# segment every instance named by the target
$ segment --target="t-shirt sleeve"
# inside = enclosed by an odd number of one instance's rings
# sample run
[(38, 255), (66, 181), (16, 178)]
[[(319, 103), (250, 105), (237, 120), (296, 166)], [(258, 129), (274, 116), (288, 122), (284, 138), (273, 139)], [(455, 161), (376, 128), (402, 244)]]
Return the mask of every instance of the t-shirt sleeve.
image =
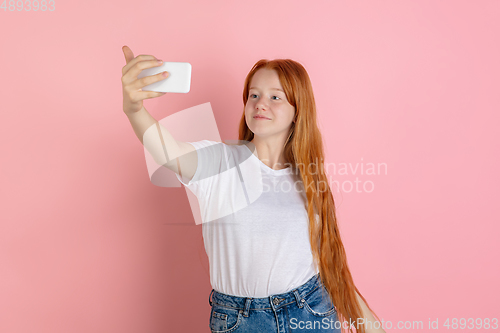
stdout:
[(220, 174), (228, 169), (229, 164), (228, 151), (225, 144), (220, 142), (207, 140), (201, 140), (203, 141), (192, 142), (188, 142), (195, 147), (198, 161), (196, 170), (191, 180), (188, 181), (177, 173), (175, 174), (177, 178), (183, 185), (189, 189), (199, 198), (206, 194), (218, 179)]

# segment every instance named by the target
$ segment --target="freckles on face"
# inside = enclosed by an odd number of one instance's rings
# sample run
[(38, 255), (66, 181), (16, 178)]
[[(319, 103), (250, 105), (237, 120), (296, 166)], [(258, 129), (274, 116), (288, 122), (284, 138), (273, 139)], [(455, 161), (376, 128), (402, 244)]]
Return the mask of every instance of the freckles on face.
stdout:
[(263, 123), (267, 122), (253, 118), (257, 114), (270, 118), (271, 122), (278, 124), (282, 127), (291, 123), (295, 115), (295, 109), (288, 101), (285, 93), (279, 79), (278, 73), (274, 70), (260, 68), (253, 76), (249, 85), (247, 100), (245, 107), (245, 111), (247, 122), (254, 122)]

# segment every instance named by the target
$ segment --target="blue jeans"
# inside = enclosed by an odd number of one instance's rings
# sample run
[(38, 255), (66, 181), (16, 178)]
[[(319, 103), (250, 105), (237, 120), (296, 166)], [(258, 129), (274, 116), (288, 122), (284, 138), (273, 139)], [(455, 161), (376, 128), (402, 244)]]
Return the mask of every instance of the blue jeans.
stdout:
[(209, 298), (209, 302), (212, 307), (210, 317), (210, 328), (212, 333), (227, 333), (231, 332), (238, 333), (274, 333), (304, 333), (323, 332), (340, 333), (341, 324), (338, 319), (336, 310), (320, 278), (318, 273), (302, 285), (286, 293), (273, 295), (263, 298), (239, 297), (220, 293), (212, 289)]

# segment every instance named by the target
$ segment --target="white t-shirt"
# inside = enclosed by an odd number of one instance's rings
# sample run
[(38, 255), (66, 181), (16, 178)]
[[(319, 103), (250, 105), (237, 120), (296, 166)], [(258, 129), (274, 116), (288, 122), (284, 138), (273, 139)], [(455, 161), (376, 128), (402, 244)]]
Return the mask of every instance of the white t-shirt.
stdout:
[(259, 298), (290, 291), (308, 281), (318, 270), (313, 260), (309, 238), (306, 196), (299, 171), (291, 167), (279, 170), (272, 169), (265, 164), (245, 145), (229, 145), (215, 141), (204, 140), (190, 143), (197, 149), (198, 159), (197, 171), (188, 184), (176, 173), (178, 180), (196, 195), (199, 203), (202, 220), (202, 231), (204, 243), (210, 266), (210, 282), (215, 291), (235, 296)]

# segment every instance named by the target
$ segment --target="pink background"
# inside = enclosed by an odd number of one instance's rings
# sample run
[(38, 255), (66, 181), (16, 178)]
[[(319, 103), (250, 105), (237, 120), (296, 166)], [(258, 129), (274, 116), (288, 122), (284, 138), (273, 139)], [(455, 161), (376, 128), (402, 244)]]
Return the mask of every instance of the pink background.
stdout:
[(439, 319), (439, 331), (449, 331), (443, 325), (447, 318), (500, 318), (499, 293), (499, 152), (500, 2), (496, 0), (330, 1), (57, 1), (55, 12), (0, 11), (1, 129), (0, 322), (1, 333), (208, 332), (210, 280), (200, 225), (195, 225), (184, 188), (161, 188), (150, 183), (142, 147), (122, 110), (121, 68), (126, 64), (121, 47), (127, 44), (135, 54), (150, 54), (167, 61), (187, 61), (193, 66), (191, 91), (187, 94), (170, 94), (144, 103), (156, 120), (201, 103), (211, 102), (222, 140), (237, 139), (238, 123), (243, 110), (242, 95), (244, 77), (258, 59), (291, 58), (305, 65), (313, 84), (328, 163), (387, 163), (387, 175), (331, 175), (332, 181), (371, 181), (375, 185), (373, 192), (335, 192), (341, 231), (355, 283), (379, 317), (396, 327), (398, 321), (423, 321), (424, 329), (408, 331), (428, 332), (428, 321)]

